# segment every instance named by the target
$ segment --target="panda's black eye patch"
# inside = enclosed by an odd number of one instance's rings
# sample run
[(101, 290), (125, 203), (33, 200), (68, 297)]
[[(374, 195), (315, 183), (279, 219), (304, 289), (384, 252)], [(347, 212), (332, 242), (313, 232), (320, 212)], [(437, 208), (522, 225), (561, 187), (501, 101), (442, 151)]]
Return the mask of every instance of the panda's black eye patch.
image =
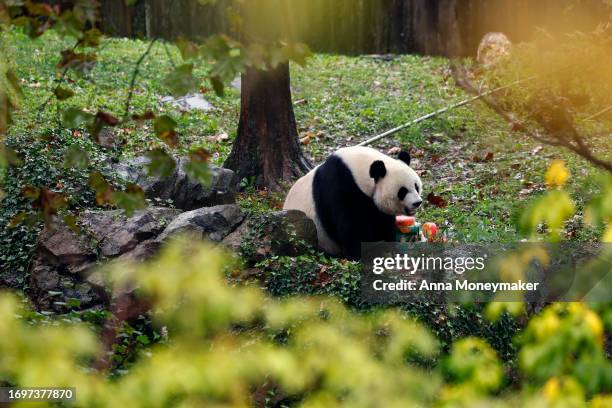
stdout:
[(420, 193), (418, 184), (416, 182), (415, 184), (415, 189), (417, 193)]
[(401, 187), (398, 192), (398, 196), (399, 200), (403, 200), (406, 196), (408, 192), (408, 189), (404, 187)]

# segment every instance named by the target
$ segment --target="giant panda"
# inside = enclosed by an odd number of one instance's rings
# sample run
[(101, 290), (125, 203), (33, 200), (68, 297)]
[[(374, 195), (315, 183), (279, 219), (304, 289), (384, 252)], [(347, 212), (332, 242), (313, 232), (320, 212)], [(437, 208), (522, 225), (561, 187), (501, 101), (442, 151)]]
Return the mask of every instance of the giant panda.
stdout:
[(355, 259), (360, 258), (361, 242), (395, 241), (395, 216), (404, 214), (413, 215), (421, 204), (422, 183), (420, 178), (410, 166), (410, 154), (402, 151), (396, 160), (371, 148), (358, 146), (339, 149), (323, 163), (298, 180), (291, 188), (284, 203), (284, 210), (296, 209), (303, 212), (314, 221), (317, 231), (319, 247), (330, 254)]

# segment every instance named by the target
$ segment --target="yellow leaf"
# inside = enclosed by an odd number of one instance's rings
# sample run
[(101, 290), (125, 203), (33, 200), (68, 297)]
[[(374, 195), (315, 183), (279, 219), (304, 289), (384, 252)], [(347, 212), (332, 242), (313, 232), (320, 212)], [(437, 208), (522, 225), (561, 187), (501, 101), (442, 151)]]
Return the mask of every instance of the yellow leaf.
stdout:
[(603, 324), (601, 320), (597, 314), (588, 309), (584, 315), (584, 321), (589, 328), (590, 328), (592, 332), (595, 336), (598, 342), (598, 344), (603, 345), (603, 336), (604, 332), (603, 328)]
[(553, 377), (547, 381), (543, 388), (543, 393), (548, 400), (551, 401), (555, 400), (558, 395), (560, 390), (560, 386), (559, 382), (557, 378)]
[(569, 171), (565, 165), (564, 161), (560, 160), (554, 160), (551, 164), (547, 171), (545, 175), (545, 180), (546, 184), (550, 187), (562, 187), (566, 182), (570, 175)]
[(611, 225), (607, 227), (607, 228), (602, 239), (602, 241), (608, 243), (612, 243), (612, 225)]

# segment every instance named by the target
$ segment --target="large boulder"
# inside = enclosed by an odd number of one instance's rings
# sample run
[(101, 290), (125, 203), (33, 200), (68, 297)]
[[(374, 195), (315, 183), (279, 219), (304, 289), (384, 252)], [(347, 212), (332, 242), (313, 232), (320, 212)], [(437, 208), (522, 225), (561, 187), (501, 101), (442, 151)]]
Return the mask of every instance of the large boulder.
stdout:
[(190, 234), (198, 238), (208, 239), (215, 242), (219, 242), (234, 230), (244, 220), (244, 215), (238, 206), (234, 204), (228, 205), (220, 205), (211, 207), (207, 207), (187, 212), (181, 214), (172, 221), (158, 238), (158, 240), (163, 241), (174, 235), (181, 234)]
[(55, 220), (41, 231), (29, 270), (28, 290), (36, 306), (42, 310), (60, 312), (70, 310), (104, 306), (109, 302), (105, 288), (95, 276), (95, 268), (102, 259), (120, 257), (141, 260), (153, 255), (159, 246), (155, 240), (162, 232), (179, 214), (179, 210), (161, 207), (151, 207), (136, 212), (132, 217), (127, 217), (121, 210), (101, 211), (86, 211), (79, 215), (77, 222), (81, 230), (77, 232), (72, 230), (59, 220)]
[(174, 207), (187, 211), (203, 207), (234, 203), (236, 194), (238, 190), (238, 184), (234, 172), (228, 169), (209, 165), (210, 183), (205, 185), (187, 175), (185, 168), (189, 160), (185, 158), (179, 158), (173, 174), (167, 177), (153, 177), (148, 175), (146, 168), (150, 162), (149, 158), (142, 156), (126, 162), (120, 162), (112, 165), (113, 169), (126, 180), (140, 185), (143, 189), (147, 198), (167, 200), (172, 200)]
[(95, 246), (90, 237), (75, 232), (62, 223), (56, 220), (46, 227), (41, 233), (30, 265), (28, 277), (28, 293), (38, 309), (47, 311), (64, 312), (72, 308), (86, 308), (105, 304), (105, 295), (102, 289), (92, 285), (84, 284), (82, 278), (95, 264), (97, 256)]
[(253, 264), (270, 256), (295, 256), (305, 253), (310, 249), (317, 246), (317, 233), (315, 223), (302, 212), (297, 210), (283, 210), (270, 213), (254, 215), (250, 217), (233, 232), (222, 240), (222, 244), (235, 251), (240, 252), (247, 262)]
[(47, 260), (47, 264), (65, 267), (69, 271), (73, 273), (80, 271), (83, 266), (95, 261), (96, 255), (95, 247), (89, 238), (70, 229), (65, 224), (56, 220), (44, 228), (39, 237), (35, 255)]
[(122, 210), (108, 211), (90, 211), (82, 213), (79, 219), (82, 224), (98, 242), (98, 246), (101, 254), (106, 257), (114, 257), (130, 251), (143, 241), (156, 237), (180, 214), (180, 210), (164, 207), (150, 207), (144, 210), (136, 211), (134, 215), (128, 219)]

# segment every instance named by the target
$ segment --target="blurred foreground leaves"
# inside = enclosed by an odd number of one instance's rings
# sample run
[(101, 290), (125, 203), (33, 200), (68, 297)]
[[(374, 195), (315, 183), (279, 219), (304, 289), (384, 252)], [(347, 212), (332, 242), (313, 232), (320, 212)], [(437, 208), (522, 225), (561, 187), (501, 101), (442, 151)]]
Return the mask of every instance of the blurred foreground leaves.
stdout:
[(117, 264), (106, 269), (113, 282), (113, 292), (116, 297), (136, 295), (139, 301), (152, 305), (153, 324), (168, 336), (164, 341), (153, 345), (138, 357), (127, 373), (112, 380), (97, 363), (106, 356), (109, 346), (88, 327), (52, 320), (46, 324), (32, 324), (29, 313), (13, 295), (0, 295), (0, 331), (11, 336), (0, 336), (0, 381), (19, 386), (71, 386), (77, 389), (76, 406), (88, 407), (243, 406), (343, 406), (358, 407), (385, 406), (610, 406), (611, 399), (602, 394), (612, 388), (612, 367), (603, 353), (603, 322), (597, 313), (582, 304), (554, 305), (532, 320), (521, 338), (520, 370), (529, 379), (518, 392), (515, 388), (503, 390), (509, 379), (494, 350), (482, 339), (466, 338), (455, 343), (449, 356), (440, 358), (436, 339), (426, 330), (395, 309), (356, 313), (332, 298), (299, 297), (271, 298), (252, 285), (228, 285), (225, 275), (228, 264), (227, 256), (214, 248), (179, 240), (165, 249), (157, 261), (145, 264)]

